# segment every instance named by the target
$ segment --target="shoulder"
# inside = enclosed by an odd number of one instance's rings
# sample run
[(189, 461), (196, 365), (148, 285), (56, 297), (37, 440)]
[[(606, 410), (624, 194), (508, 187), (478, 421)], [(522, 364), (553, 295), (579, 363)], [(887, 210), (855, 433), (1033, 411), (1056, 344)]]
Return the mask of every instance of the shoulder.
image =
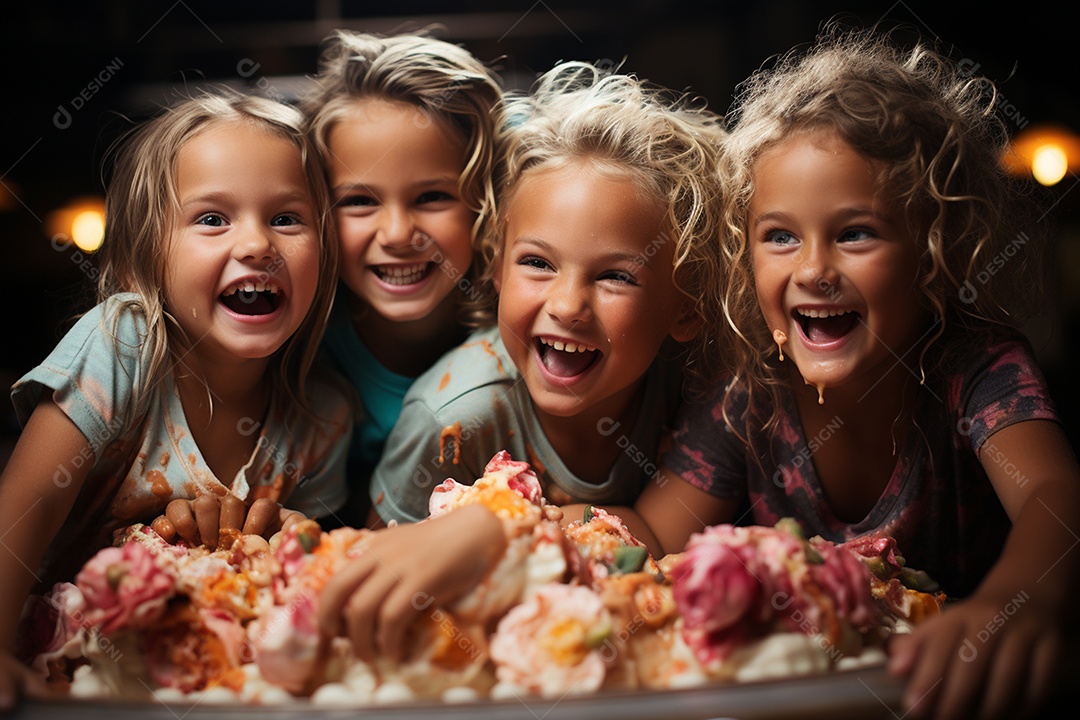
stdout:
[(405, 403), (421, 401), (433, 408), (443, 407), (460, 403), (469, 403), (471, 398), (478, 394), (487, 399), (491, 389), (514, 384), (519, 376), (504, 347), (497, 328), (486, 328), (473, 332), (462, 344), (446, 353), (430, 368), (414, 382), (405, 398)]

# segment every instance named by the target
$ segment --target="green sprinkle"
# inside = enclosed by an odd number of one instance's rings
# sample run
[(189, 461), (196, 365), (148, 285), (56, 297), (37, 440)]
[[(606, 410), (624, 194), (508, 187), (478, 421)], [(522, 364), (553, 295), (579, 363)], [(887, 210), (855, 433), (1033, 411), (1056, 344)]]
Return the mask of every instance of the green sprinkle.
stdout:
[(612, 568), (615, 574), (626, 574), (639, 571), (643, 568), (648, 557), (648, 550), (643, 546), (632, 546), (624, 545), (615, 549), (614, 554), (614, 560)]

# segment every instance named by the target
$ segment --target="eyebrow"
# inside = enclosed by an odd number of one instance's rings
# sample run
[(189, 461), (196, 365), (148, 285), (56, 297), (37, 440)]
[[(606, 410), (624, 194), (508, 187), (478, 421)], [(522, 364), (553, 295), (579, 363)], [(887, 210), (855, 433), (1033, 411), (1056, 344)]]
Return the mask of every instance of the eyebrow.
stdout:
[[(895, 220), (889, 215), (883, 214), (869, 207), (856, 206), (842, 209), (834, 215), (839, 218), (844, 219), (866, 216), (872, 217), (886, 223), (893, 224)], [(792, 214), (779, 210), (769, 211), (756, 216), (751, 225), (756, 226), (769, 221), (792, 222), (794, 218)]]
[[(512, 240), (511, 244), (515, 246), (521, 244), (532, 245), (542, 250), (550, 252), (554, 252), (555, 248), (550, 242), (531, 236), (524, 236)], [(599, 259), (610, 262), (617, 261), (633, 262), (640, 265), (639, 259), (643, 257), (643, 253), (625, 252), (614, 252), (605, 255)]]
[[(211, 191), (179, 199), (182, 207), (200, 203), (223, 203), (235, 201), (239, 197), (237, 193), (226, 191)], [(288, 202), (295, 201), (310, 202), (310, 195), (306, 193), (297, 191), (288, 191), (273, 195), (272, 199), (276, 202)]]
[[(337, 185), (332, 188), (332, 192), (336, 194), (344, 194), (359, 189), (373, 194), (377, 191), (377, 187), (368, 183), (360, 182), (345, 182)], [(418, 188), (424, 188), (450, 184), (455, 185), (459, 182), (457, 177), (443, 176), (423, 180), (412, 184), (411, 187)]]

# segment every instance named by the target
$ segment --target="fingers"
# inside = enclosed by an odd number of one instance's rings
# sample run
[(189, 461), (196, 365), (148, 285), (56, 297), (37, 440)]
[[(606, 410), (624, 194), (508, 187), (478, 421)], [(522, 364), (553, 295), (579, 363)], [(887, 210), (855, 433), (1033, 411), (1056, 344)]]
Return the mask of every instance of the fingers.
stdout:
[(1026, 689), (1029, 677), (1028, 668), (1032, 658), (1034, 638), (1025, 632), (1005, 634), (997, 645), (989, 672), (989, 680), (985, 685), (985, 694), (983, 698), (980, 718), (1015, 718)]
[(191, 504), (200, 535), (205, 545), (211, 549), (216, 549), (218, 541), (220, 516), (220, 504), (218, 498), (211, 494), (204, 494), (195, 499)]
[(366, 662), (373, 662), (376, 656), (375, 636), (377, 623), (381, 621), (380, 614), (384, 602), (397, 582), (397, 577), (392, 572), (373, 572), (367, 576), (359, 588), (352, 593), (345, 606), (345, 622), (346, 630), (357, 656)]
[(181, 499), (170, 501), (166, 508), (166, 517), (180, 536), (192, 544), (199, 544), (199, 531), (192, 510), (190, 501)]
[(168, 542), (172, 541), (176, 535), (176, 530), (172, 522), (164, 515), (159, 515), (151, 524), (151, 529), (155, 531), (158, 535)]
[[(951, 661), (957, 653), (961, 624), (948, 622), (937, 622), (932, 625), (928, 623), (916, 631), (913, 641), (917, 641), (917, 661), (913, 668), (904, 693), (903, 704), (906, 709), (910, 709), (911, 717), (928, 717), (936, 704)], [(969, 662), (978, 660), (978, 652), (973, 658), (964, 658)]]
[(245, 523), (246, 507), (243, 501), (233, 495), (229, 494), (220, 499), (220, 511), (219, 528), (239, 530), (243, 527)]
[(321, 633), (325, 636), (332, 637), (342, 634), (344, 612), (346, 605), (354, 591), (368, 576), (373, 569), (369, 558), (361, 556), (352, 561), (332, 577), (320, 594), (318, 606), (318, 620)]
[(397, 662), (401, 659), (406, 632), (420, 614), (432, 604), (433, 598), (426, 593), (413, 591), (403, 583), (399, 583), (385, 599), (380, 609), (375, 639), (381, 654), (393, 662)]
[(286, 531), (298, 523), (307, 519), (307, 516), (302, 513), (282, 508), (279, 512), (279, 516), (281, 524), (281, 530)]
[(243, 534), (251, 534), (266, 535), (268, 529), (275, 525), (279, 517), (280, 506), (275, 502), (267, 498), (258, 498), (250, 507), (243, 525)]

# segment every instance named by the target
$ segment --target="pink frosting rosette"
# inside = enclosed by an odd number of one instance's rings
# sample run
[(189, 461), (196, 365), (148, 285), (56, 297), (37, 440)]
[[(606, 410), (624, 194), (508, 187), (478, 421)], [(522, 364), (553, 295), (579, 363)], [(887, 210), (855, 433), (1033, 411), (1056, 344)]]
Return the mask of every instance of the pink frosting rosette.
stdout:
[(508, 612), (499, 623), (490, 645), (490, 656), (496, 667), (496, 677), (500, 682), (528, 692), (550, 697), (593, 692), (602, 686), (608, 666), (616, 659), (618, 651), (613, 639), (613, 620), (599, 595), (587, 587), (553, 583), (539, 587), (531, 598)]
[(76, 584), (85, 599), (85, 623), (98, 628), (102, 634), (109, 635), (121, 629), (143, 629), (151, 626), (163, 615), (167, 602), (175, 593), (176, 578), (172, 570), (156, 563), (154, 555), (140, 543), (128, 541), (122, 548), (105, 548), (97, 553), (76, 576)]

